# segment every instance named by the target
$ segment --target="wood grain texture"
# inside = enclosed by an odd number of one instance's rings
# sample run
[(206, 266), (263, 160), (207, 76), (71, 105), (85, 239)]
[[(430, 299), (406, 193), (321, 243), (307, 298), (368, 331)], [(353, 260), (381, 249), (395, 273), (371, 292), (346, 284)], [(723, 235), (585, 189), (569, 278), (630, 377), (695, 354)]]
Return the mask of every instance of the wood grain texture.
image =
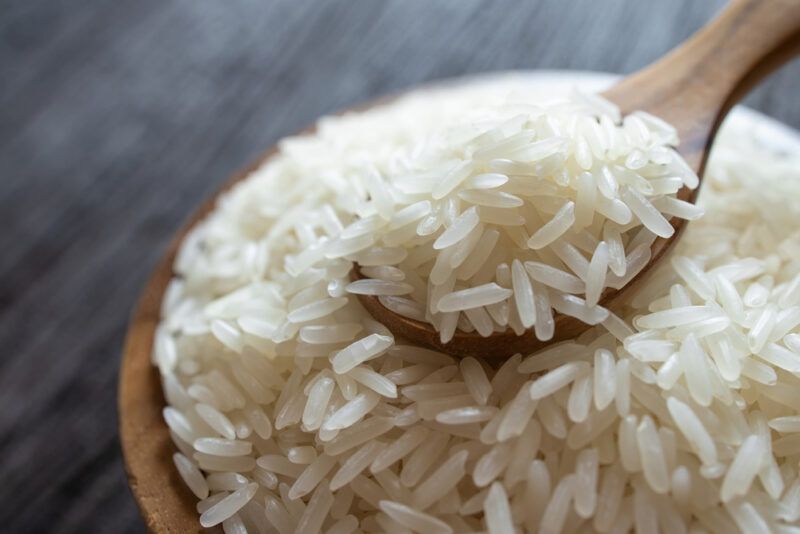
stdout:
[[(0, 479), (0, 523), (7, 532), (141, 532), (145, 529), (126, 484), (119, 451), (115, 405), (120, 350), (129, 314), (144, 283), (183, 219), (231, 174), (285, 134), (298, 130), (321, 114), (424, 81), (474, 72), (520, 68), (575, 68), (627, 73), (642, 67), (690, 35), (722, 5), (722, 1), (532, 0), (277, 0), (262, 2), (255, 0), (120, 0), (0, 0), (0, 251)], [(800, 103), (796, 97), (800, 67), (795, 61), (753, 94), (748, 103), (800, 128)]]

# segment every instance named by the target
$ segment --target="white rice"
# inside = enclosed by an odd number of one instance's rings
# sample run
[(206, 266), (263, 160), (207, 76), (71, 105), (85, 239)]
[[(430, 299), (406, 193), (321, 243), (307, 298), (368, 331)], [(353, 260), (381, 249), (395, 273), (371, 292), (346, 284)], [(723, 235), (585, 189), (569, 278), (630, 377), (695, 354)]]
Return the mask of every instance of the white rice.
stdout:
[[(331, 213), (331, 203), (323, 203), (311, 220), (353, 220), (333, 237), (324, 223), (320, 234), (304, 222), (305, 251), (285, 257), (288, 272), (297, 277), (327, 258), (348, 258), (358, 263), (365, 279), (346, 285), (345, 291), (356, 294), (389, 297), (409, 294), (410, 302), (381, 299), (385, 306), (408, 317), (429, 322), (440, 332), (443, 343), (450, 340), (455, 318), (448, 313), (472, 310), (502, 302), (516, 303), (520, 327), (483, 312), (469, 311), (458, 328), (488, 335), (494, 330), (533, 328), (537, 336), (547, 340), (555, 333), (550, 323), (553, 309), (596, 324), (596, 317), (576, 309), (564, 295), (584, 296), (587, 309), (596, 306), (605, 287), (621, 287), (647, 263), (646, 249), (636, 247), (650, 244), (648, 239), (671, 236), (673, 229), (666, 217), (698, 218), (698, 208), (673, 198), (681, 184), (695, 184), (693, 174), (668, 148), (677, 138), (660, 120), (641, 114), (618, 125), (619, 110), (607, 101), (575, 93), (565, 101), (539, 101), (533, 106), (493, 98), (456, 119), (418, 134), (425, 142), (396, 143), (387, 132), (384, 150), (394, 150), (393, 157), (365, 161), (360, 152), (349, 161), (349, 152), (340, 153), (341, 174), (330, 179), (335, 190), (350, 180), (353, 198), (339, 205), (346, 213)], [(337, 304), (319, 300), (291, 312), (290, 321), (302, 321)], [(524, 262), (530, 276), (552, 289), (537, 299), (525, 271), (514, 267)], [(497, 273), (506, 262), (512, 263), (513, 284), (508, 288)], [(651, 183), (677, 178), (678, 187), (658, 190)], [(242, 343), (220, 325), (216, 326), (231, 347)], [(412, 278), (420, 283), (418, 292), (407, 280)], [(333, 298), (342, 298), (337, 280)], [(289, 140), (301, 146), (305, 141)]]
[(433, 506), (448, 493), (456, 488), (456, 486), (464, 476), (466, 472), (465, 465), (468, 455), (468, 451), (461, 451), (451, 457), (435, 470), (430, 475), (427, 479), (419, 484), (412, 494), (412, 503), (416, 508), (424, 510)]
[[(633, 528), (669, 531), (794, 531), (800, 519), (800, 266), (799, 149), (775, 151), (755, 142), (749, 122), (724, 126), (709, 165), (699, 209), (673, 199), (681, 184), (696, 185), (696, 177), (666, 145), (675, 143), (674, 132), (662, 121), (639, 113), (620, 122), (617, 109), (592, 95), (574, 94), (567, 103), (549, 104), (514, 79), (408, 97), (366, 113), (321, 119), (315, 136), (284, 139), (281, 153), (221, 198), (216, 210), (187, 237), (175, 263), (176, 278), (167, 291), (153, 352), (168, 403), (163, 415), (178, 450), (173, 459), (179, 474), (196, 497), (202, 526), (221, 524), (227, 532), (550, 532), (626, 532)], [(476, 357), (461, 360), (396, 339), (362, 309), (354, 294), (380, 295), (385, 304), (432, 323), (448, 338), (457, 329), (533, 329), (542, 340), (553, 336), (553, 310), (596, 325), (578, 338), (496, 365)], [(694, 220), (668, 263), (652, 274), (624, 308), (611, 312), (600, 306), (603, 289), (623, 285), (646, 263), (653, 238), (669, 234), (671, 215)], [(348, 274), (356, 261), (366, 279), (352, 283)]]
[(401, 525), (421, 534), (448, 534), (454, 531), (446, 522), (440, 520), (435, 517), (414, 509), (406, 505), (396, 502), (385, 500), (380, 502), (380, 507), (384, 512)]
[(514, 532), (514, 525), (506, 493), (503, 487), (500, 483), (493, 483), (484, 502), (484, 511), (487, 528), (490, 534), (500, 534)]

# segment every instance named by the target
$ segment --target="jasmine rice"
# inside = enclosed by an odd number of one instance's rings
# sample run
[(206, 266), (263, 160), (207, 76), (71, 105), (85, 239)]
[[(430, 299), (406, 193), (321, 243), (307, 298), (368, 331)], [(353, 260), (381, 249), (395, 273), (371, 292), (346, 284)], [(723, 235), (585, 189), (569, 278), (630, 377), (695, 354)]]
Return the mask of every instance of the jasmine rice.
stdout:
[[(549, 532), (706, 531), (791, 532), (800, 525), (800, 211), (800, 149), (773, 150), (759, 144), (748, 121), (731, 121), (723, 128), (710, 163), (698, 209), (674, 198), (680, 187), (697, 187), (697, 179), (672, 150), (674, 131), (661, 120), (641, 113), (622, 117), (608, 101), (578, 92), (554, 101), (520, 80), (512, 78), (411, 95), (364, 113), (320, 119), (316, 135), (283, 140), (280, 153), (221, 198), (215, 210), (187, 236), (176, 259), (153, 349), (167, 401), (164, 417), (177, 450), (173, 458), (176, 469), (196, 498), (200, 525), (236, 532)], [(533, 330), (541, 340), (552, 337), (554, 313), (570, 314), (593, 326), (579, 337), (493, 366), (479, 358), (456, 359), (397, 339), (361, 308), (356, 295), (379, 295), (384, 306), (435, 326), (445, 341), (457, 331)], [(603, 289), (623, 286), (648, 262), (651, 241), (670, 234), (672, 216), (693, 220), (676, 250), (617, 314), (600, 306)], [(365, 279), (351, 283), (349, 273), (357, 262)]]

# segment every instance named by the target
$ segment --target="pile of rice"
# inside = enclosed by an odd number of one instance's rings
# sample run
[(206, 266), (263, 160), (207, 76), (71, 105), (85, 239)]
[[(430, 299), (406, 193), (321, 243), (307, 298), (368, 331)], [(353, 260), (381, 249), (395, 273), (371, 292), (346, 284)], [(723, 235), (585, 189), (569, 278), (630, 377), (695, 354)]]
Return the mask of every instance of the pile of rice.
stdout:
[[(800, 196), (800, 152), (779, 153), (756, 144), (745, 129), (726, 125), (714, 151), (700, 199), (706, 215), (691, 224), (676, 251), (617, 315), (594, 305), (599, 291), (634, 271), (665, 215), (697, 218), (699, 211), (674, 199), (675, 190), (693, 179), (665, 146), (674, 141), (666, 124), (641, 116), (618, 124), (606, 103), (586, 95), (545, 109), (540, 96), (513, 78), (412, 95), (366, 113), (321, 119), (316, 136), (284, 140), (278, 155), (221, 198), (216, 210), (187, 236), (175, 264), (176, 275), (165, 296), (152, 357), (161, 372), (168, 404), (163, 413), (178, 451), (175, 466), (196, 497), (202, 526), (222, 525), (226, 533), (477, 532), (736, 532), (800, 532)], [(599, 324), (581, 336), (532, 355), (516, 355), (497, 367), (477, 358), (458, 360), (396, 339), (361, 308), (348, 279), (354, 259), (367, 270), (366, 291), (385, 293), (381, 301), (436, 324), (443, 333), (461, 329), (541, 326), (552, 308)], [(542, 161), (515, 161), (507, 144), (493, 161), (505, 161), (503, 168), (472, 170), (440, 197), (422, 167), (454, 173), (453, 161), (445, 164), (443, 138), (475, 150), (474, 138), (506, 126), (484, 122), (488, 116), (534, 125), (537, 137), (521, 136), (534, 145), (546, 137), (535, 118), (560, 114), (580, 118), (559, 133), (559, 161), (569, 176), (550, 169), (537, 179), (532, 169)], [(442, 306), (442, 296), (467, 287), (494, 284), (505, 298), (464, 310)], [(616, 141), (591, 142), (586, 114), (611, 116)], [(459, 253), (434, 244), (463, 221), (466, 213), (476, 213), (479, 221), (451, 244)], [(572, 203), (570, 224), (557, 224), (544, 246), (530, 248), (530, 240)], [(627, 225), (599, 207), (606, 201), (632, 213)], [(616, 196), (610, 198), (598, 181), (606, 175), (616, 180)], [(524, 205), (484, 208), (489, 197)], [(433, 271), (446, 261), (447, 280), (437, 284)], [(495, 235), (495, 254), (485, 255), (487, 234)], [(457, 274), (469, 261), (474, 264), (464, 280)], [(400, 183), (415, 183), (418, 191), (401, 190)], [(509, 212), (523, 217), (523, 224), (511, 223)], [(518, 297), (523, 290), (534, 312)]]
[[(554, 337), (553, 310), (594, 325), (608, 318), (607, 310), (596, 305), (606, 287), (621, 288), (649, 263), (652, 241), (675, 233), (668, 217), (698, 218), (703, 212), (694, 205), (675, 198), (681, 187), (696, 188), (699, 179), (672, 148), (678, 141), (674, 128), (655, 117), (640, 111), (622, 118), (616, 106), (595, 96), (574, 91), (571, 99), (535, 104), (523, 93), (497, 103), (472, 106), (438, 124), (427, 124), (411, 138), (385, 146), (378, 137), (378, 156), (364, 154), (365, 146), (338, 142), (332, 154), (330, 142), (343, 125), (334, 120), (331, 133), (324, 131), (326, 156), (323, 164), (337, 192), (346, 192), (334, 201), (309, 205), (297, 236), (304, 240), (301, 252), (287, 256), (284, 267), (295, 278), (327, 260), (342, 258), (356, 263), (364, 279), (345, 285), (337, 280), (331, 297), (349, 293), (380, 296), (380, 303), (403, 316), (432, 324), (446, 344), (458, 329), (485, 336), (511, 328), (519, 335), (531, 327), (540, 341)], [(320, 158), (318, 139), (289, 141), (289, 156), (305, 162), (311, 153)], [(320, 173), (319, 166), (307, 172)]]

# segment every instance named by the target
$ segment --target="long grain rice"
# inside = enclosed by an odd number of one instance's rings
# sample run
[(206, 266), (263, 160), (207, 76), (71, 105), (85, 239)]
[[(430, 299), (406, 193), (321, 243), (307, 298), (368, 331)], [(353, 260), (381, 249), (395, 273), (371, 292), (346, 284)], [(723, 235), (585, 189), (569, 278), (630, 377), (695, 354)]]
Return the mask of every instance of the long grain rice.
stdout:
[[(185, 241), (175, 263), (176, 278), (166, 292), (153, 349), (168, 405), (162, 413), (178, 452), (173, 458), (177, 471), (198, 499), (202, 525), (221, 524), (226, 532), (302, 532), (601, 531), (794, 531), (800, 514), (800, 386), (800, 285), (797, 222), (799, 150), (774, 151), (753, 140), (756, 133), (749, 122), (724, 126), (709, 165), (700, 207), (675, 200), (681, 186), (697, 186), (697, 177), (670, 147), (679, 140), (662, 120), (639, 113), (625, 117), (603, 99), (577, 93), (558, 105), (532, 99), (529, 88), (517, 93), (486, 85), (402, 99), (365, 113), (321, 120), (316, 135), (283, 140), (280, 154), (231, 191)], [(555, 314), (567, 314), (598, 327), (537, 353), (516, 355), (499, 368), (476, 357), (461, 360), (396, 339), (359, 306), (357, 295), (371, 295), (396, 312), (432, 324), (446, 342), (461, 328), (485, 335), (509, 328), (546, 340), (555, 336)], [(648, 263), (654, 238), (672, 233), (672, 216), (693, 220), (671, 259), (647, 277), (623, 307), (612, 313), (601, 305), (604, 290), (624, 286)], [(356, 262), (364, 279), (349, 281)]]

